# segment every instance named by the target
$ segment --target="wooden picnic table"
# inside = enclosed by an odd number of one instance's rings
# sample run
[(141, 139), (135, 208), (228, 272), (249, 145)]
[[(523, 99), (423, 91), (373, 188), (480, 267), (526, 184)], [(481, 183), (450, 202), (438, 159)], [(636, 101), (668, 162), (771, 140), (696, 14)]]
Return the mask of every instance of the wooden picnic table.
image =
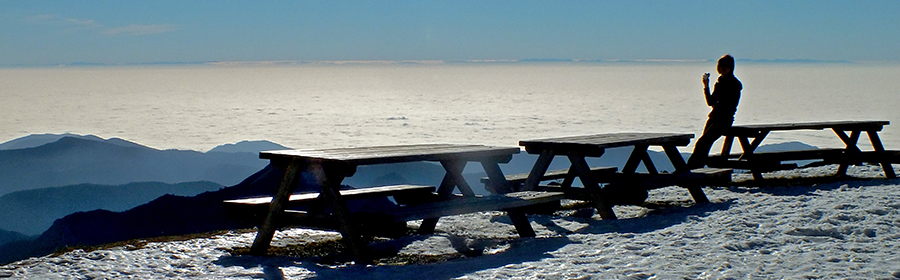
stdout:
[[(585, 159), (587, 157), (601, 157), (606, 149), (621, 147), (634, 147), (620, 174), (635, 174), (639, 165), (643, 163), (650, 175), (660, 175), (648, 153), (649, 146), (661, 146), (675, 169), (675, 174), (688, 174), (687, 165), (676, 147), (688, 145), (694, 134), (668, 133), (612, 133), (531, 140), (525, 140), (518, 142), (530, 154), (540, 154), (535, 164), (522, 187), (523, 190), (535, 190), (544, 177), (551, 162), (556, 156), (566, 156), (572, 165), (567, 171), (571, 177), (578, 177), (586, 190), (590, 193), (592, 202), (603, 219), (616, 219), (611, 202), (613, 198), (609, 197), (602, 192), (599, 183), (613, 181), (612, 178), (606, 179), (602, 172), (593, 174)], [(696, 202), (704, 203), (709, 201), (699, 186), (694, 185), (687, 187)], [(678, 182), (670, 181), (673, 185)]]
[[(303, 199), (304, 195), (292, 195), (301, 173), (308, 172), (322, 188), (320, 194), (312, 194), (312, 198), (319, 197), (324, 200), (325, 204), (333, 208), (335, 218), (339, 223), (339, 229), (354, 259), (366, 261), (363, 251), (364, 244), (356, 226), (351, 220), (350, 212), (342, 195), (362, 195), (373, 196), (372, 192), (348, 191), (341, 191), (340, 186), (343, 179), (353, 175), (357, 166), (364, 165), (422, 161), (438, 162), (445, 168), (446, 173), (436, 194), (440, 200), (452, 200), (454, 190), (458, 190), (464, 197), (477, 197), (464, 178), (462, 172), (467, 162), (480, 162), (490, 178), (499, 182), (495, 187), (502, 192), (510, 192), (498, 164), (510, 162), (512, 155), (520, 152), (519, 147), (498, 147), (478, 145), (427, 144), (425, 145), (409, 145), (345, 148), (266, 151), (260, 153), (260, 158), (269, 159), (273, 165), (286, 170), (274, 198), (262, 198), (262, 203), (268, 203), (268, 212), (251, 248), (251, 254), (263, 255), (267, 252), (277, 226), (279, 217), (284, 211), (284, 205), (295, 199)], [(437, 208), (413, 207), (402, 212), (408, 217), (424, 219), (419, 231), (432, 231), (440, 216), (459, 214), (468, 211), (506, 210), (521, 236), (534, 236), (534, 232), (524, 214), (513, 209), (494, 209), (480, 202), (472, 203), (453, 199), (451, 203), (439, 204)], [(520, 207), (531, 194), (489, 198), (488, 203), (504, 203), (500, 207)], [(252, 204), (259, 203), (259, 199), (245, 199), (237, 202)], [(539, 195), (545, 199), (554, 199), (553, 195)]]
[[(825, 163), (839, 163), (838, 175), (845, 175), (849, 165), (863, 161), (879, 162), (882, 167), (887, 178), (897, 178), (890, 162), (897, 162), (896, 152), (886, 151), (878, 135), (885, 125), (889, 125), (890, 121), (824, 121), (815, 122), (735, 125), (726, 133), (721, 155), (710, 157), (712, 166), (728, 167), (739, 169), (749, 169), (753, 174), (754, 179), (763, 180), (762, 172), (796, 168), (796, 165), (784, 164), (783, 161), (814, 159), (821, 159)], [(757, 153), (756, 150), (771, 131), (812, 130), (824, 130), (831, 129), (845, 145), (843, 149), (821, 149), (797, 151), (786, 151)], [(874, 151), (870, 152), (863, 152), (857, 144), (862, 132), (867, 134)], [(730, 154), (734, 138), (738, 139), (742, 150), (742, 154)]]

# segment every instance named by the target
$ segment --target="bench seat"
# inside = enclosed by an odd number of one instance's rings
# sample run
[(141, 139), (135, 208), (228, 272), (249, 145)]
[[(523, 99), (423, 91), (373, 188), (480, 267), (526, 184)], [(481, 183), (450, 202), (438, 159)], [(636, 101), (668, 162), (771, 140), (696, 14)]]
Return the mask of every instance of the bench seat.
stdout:
[(552, 202), (557, 202), (564, 198), (564, 193), (556, 192), (523, 191), (503, 194), (471, 197), (461, 197), (448, 200), (413, 205), (409, 205), (387, 211), (379, 212), (364, 212), (359, 214), (366, 216), (392, 217), (396, 221), (406, 221), (440, 217), (487, 211), (494, 211), (512, 209)]
[[(353, 220), (370, 234), (378, 235), (380, 230), (409, 221), (488, 211), (503, 211), (558, 201), (565, 198), (565, 194), (561, 192), (550, 192), (524, 191), (504, 194), (472, 197), (465, 197), (455, 196), (447, 200), (429, 202), (399, 206), (395, 208), (373, 211), (363, 211), (352, 213)], [(337, 228), (337, 222), (331, 215), (312, 213), (305, 211), (285, 210), (281, 220), (281, 226), (293, 225), (316, 226), (326, 228)]]
[[(646, 198), (646, 191), (675, 185), (690, 189), (694, 197), (696, 190), (691, 190), (700, 186), (719, 185), (726, 185), (730, 183), (733, 170), (729, 168), (697, 168), (689, 172), (667, 173), (658, 174), (636, 173), (631, 174), (617, 173), (605, 177), (598, 182), (610, 184), (602, 190), (615, 190), (616, 194), (611, 194), (610, 202), (614, 204), (638, 204)], [(566, 187), (558, 185), (541, 185), (535, 190), (550, 192), (564, 192), (567, 199), (582, 200), (593, 200), (595, 195), (590, 189)], [(696, 193), (695, 200), (699, 203), (709, 202), (702, 193)], [(643, 194), (642, 198), (636, 199), (623, 198), (619, 196), (639, 196)]]
[(834, 148), (832, 149), (816, 149), (806, 150), (784, 151), (760, 152), (756, 152), (750, 155), (741, 156), (744, 158), (748, 158), (764, 160), (783, 161), (804, 160), (819, 159), (828, 160), (840, 158), (844, 153), (845, 149), (840, 149)]
[[(558, 170), (553, 170), (547, 171), (541, 179), (541, 181), (564, 179), (567, 177), (569, 170), (567, 169), (560, 169)], [(505, 178), (509, 182), (514, 186), (519, 186), (525, 183), (530, 173), (522, 173), (520, 174), (506, 175)], [(602, 174), (609, 174), (617, 172), (617, 167), (595, 167), (591, 169), (591, 174), (595, 175)], [(481, 178), (481, 182), (486, 185), (490, 185), (490, 179), (486, 177)]]
[[(379, 197), (417, 195), (427, 195), (432, 193), (437, 189), (433, 186), (407, 185), (393, 185), (391, 186), (385, 186), (364, 188), (343, 190), (340, 191), (341, 197), (346, 200), (375, 198)], [(271, 197), (259, 197), (257, 198), (250, 198), (230, 200), (223, 201), (227, 205), (254, 206), (264, 205), (266, 206), (270, 204), (273, 198)], [(319, 193), (305, 193), (301, 194), (292, 194), (289, 199), (289, 204), (298, 204), (316, 201), (319, 197)]]
[[(867, 162), (880, 163), (887, 163), (900, 164), (900, 150), (887, 150), (883, 151), (867, 151), (859, 153), (857, 158), (855, 160)], [(855, 158), (851, 154), (850, 159)]]
[(729, 159), (729, 160), (718, 158), (709, 157), (708, 159), (707, 166), (714, 168), (726, 168), (748, 170), (752, 170), (755, 172), (765, 172), (794, 169), (798, 168), (798, 164), (794, 163), (783, 163), (777, 160), (767, 160), (755, 159), (751, 161), (735, 159)]

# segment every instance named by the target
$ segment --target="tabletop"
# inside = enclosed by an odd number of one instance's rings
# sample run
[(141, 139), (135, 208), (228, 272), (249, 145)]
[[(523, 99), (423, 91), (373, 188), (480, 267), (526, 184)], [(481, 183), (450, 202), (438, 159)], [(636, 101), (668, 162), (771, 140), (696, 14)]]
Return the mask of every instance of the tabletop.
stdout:
[(791, 130), (820, 130), (829, 128), (843, 130), (857, 130), (861, 131), (876, 130), (881, 130), (885, 125), (889, 125), (890, 121), (823, 121), (819, 122), (780, 123), (768, 124), (759, 124), (737, 125), (733, 125), (728, 134), (758, 133), (760, 131)]
[(573, 150), (585, 152), (597, 151), (601, 153), (603, 149), (610, 148), (640, 145), (664, 145), (687, 146), (694, 134), (670, 133), (611, 133), (607, 134), (601, 134), (574, 136), (519, 141), (519, 145), (525, 147), (526, 151), (533, 154), (540, 153), (544, 150)]
[(338, 162), (355, 165), (361, 165), (421, 161), (465, 160), (476, 161), (489, 159), (501, 163), (505, 163), (511, 160), (512, 155), (521, 152), (519, 147), (501, 147), (481, 145), (447, 144), (418, 144), (416, 145), (403, 145), (322, 149), (310, 149), (288, 150), (266, 151), (260, 152), (260, 158), (274, 160), (285, 160), (302, 159), (306, 160), (315, 159), (325, 162)]

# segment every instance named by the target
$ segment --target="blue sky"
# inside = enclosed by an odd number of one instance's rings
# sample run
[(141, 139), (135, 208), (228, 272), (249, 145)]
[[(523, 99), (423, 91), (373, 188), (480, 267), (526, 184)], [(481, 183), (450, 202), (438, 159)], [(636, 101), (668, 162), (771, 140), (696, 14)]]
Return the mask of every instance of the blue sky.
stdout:
[(53, 1), (0, 1), (0, 66), (52, 65), (79, 62), (116, 64), (170, 62), (299, 60), (476, 60), (549, 58), (572, 59), (713, 59), (728, 52), (740, 59), (784, 59), (900, 61), (900, 1), (464, 1)]

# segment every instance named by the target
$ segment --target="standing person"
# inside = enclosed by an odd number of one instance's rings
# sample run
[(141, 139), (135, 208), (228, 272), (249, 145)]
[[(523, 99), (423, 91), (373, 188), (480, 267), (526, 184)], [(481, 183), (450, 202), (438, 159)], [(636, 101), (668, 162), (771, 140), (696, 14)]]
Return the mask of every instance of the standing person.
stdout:
[(707, 105), (712, 108), (702, 134), (698, 139), (688, 162), (688, 167), (692, 169), (702, 167), (706, 165), (709, 152), (713, 144), (717, 139), (725, 134), (732, 126), (739, 101), (742, 88), (742, 84), (734, 75), (734, 59), (731, 55), (725, 54), (719, 59), (717, 65), (717, 71), (720, 75), (714, 85), (713, 91), (710, 94), (709, 81), (709, 73), (704, 74), (702, 80), (704, 87), (704, 93)]

